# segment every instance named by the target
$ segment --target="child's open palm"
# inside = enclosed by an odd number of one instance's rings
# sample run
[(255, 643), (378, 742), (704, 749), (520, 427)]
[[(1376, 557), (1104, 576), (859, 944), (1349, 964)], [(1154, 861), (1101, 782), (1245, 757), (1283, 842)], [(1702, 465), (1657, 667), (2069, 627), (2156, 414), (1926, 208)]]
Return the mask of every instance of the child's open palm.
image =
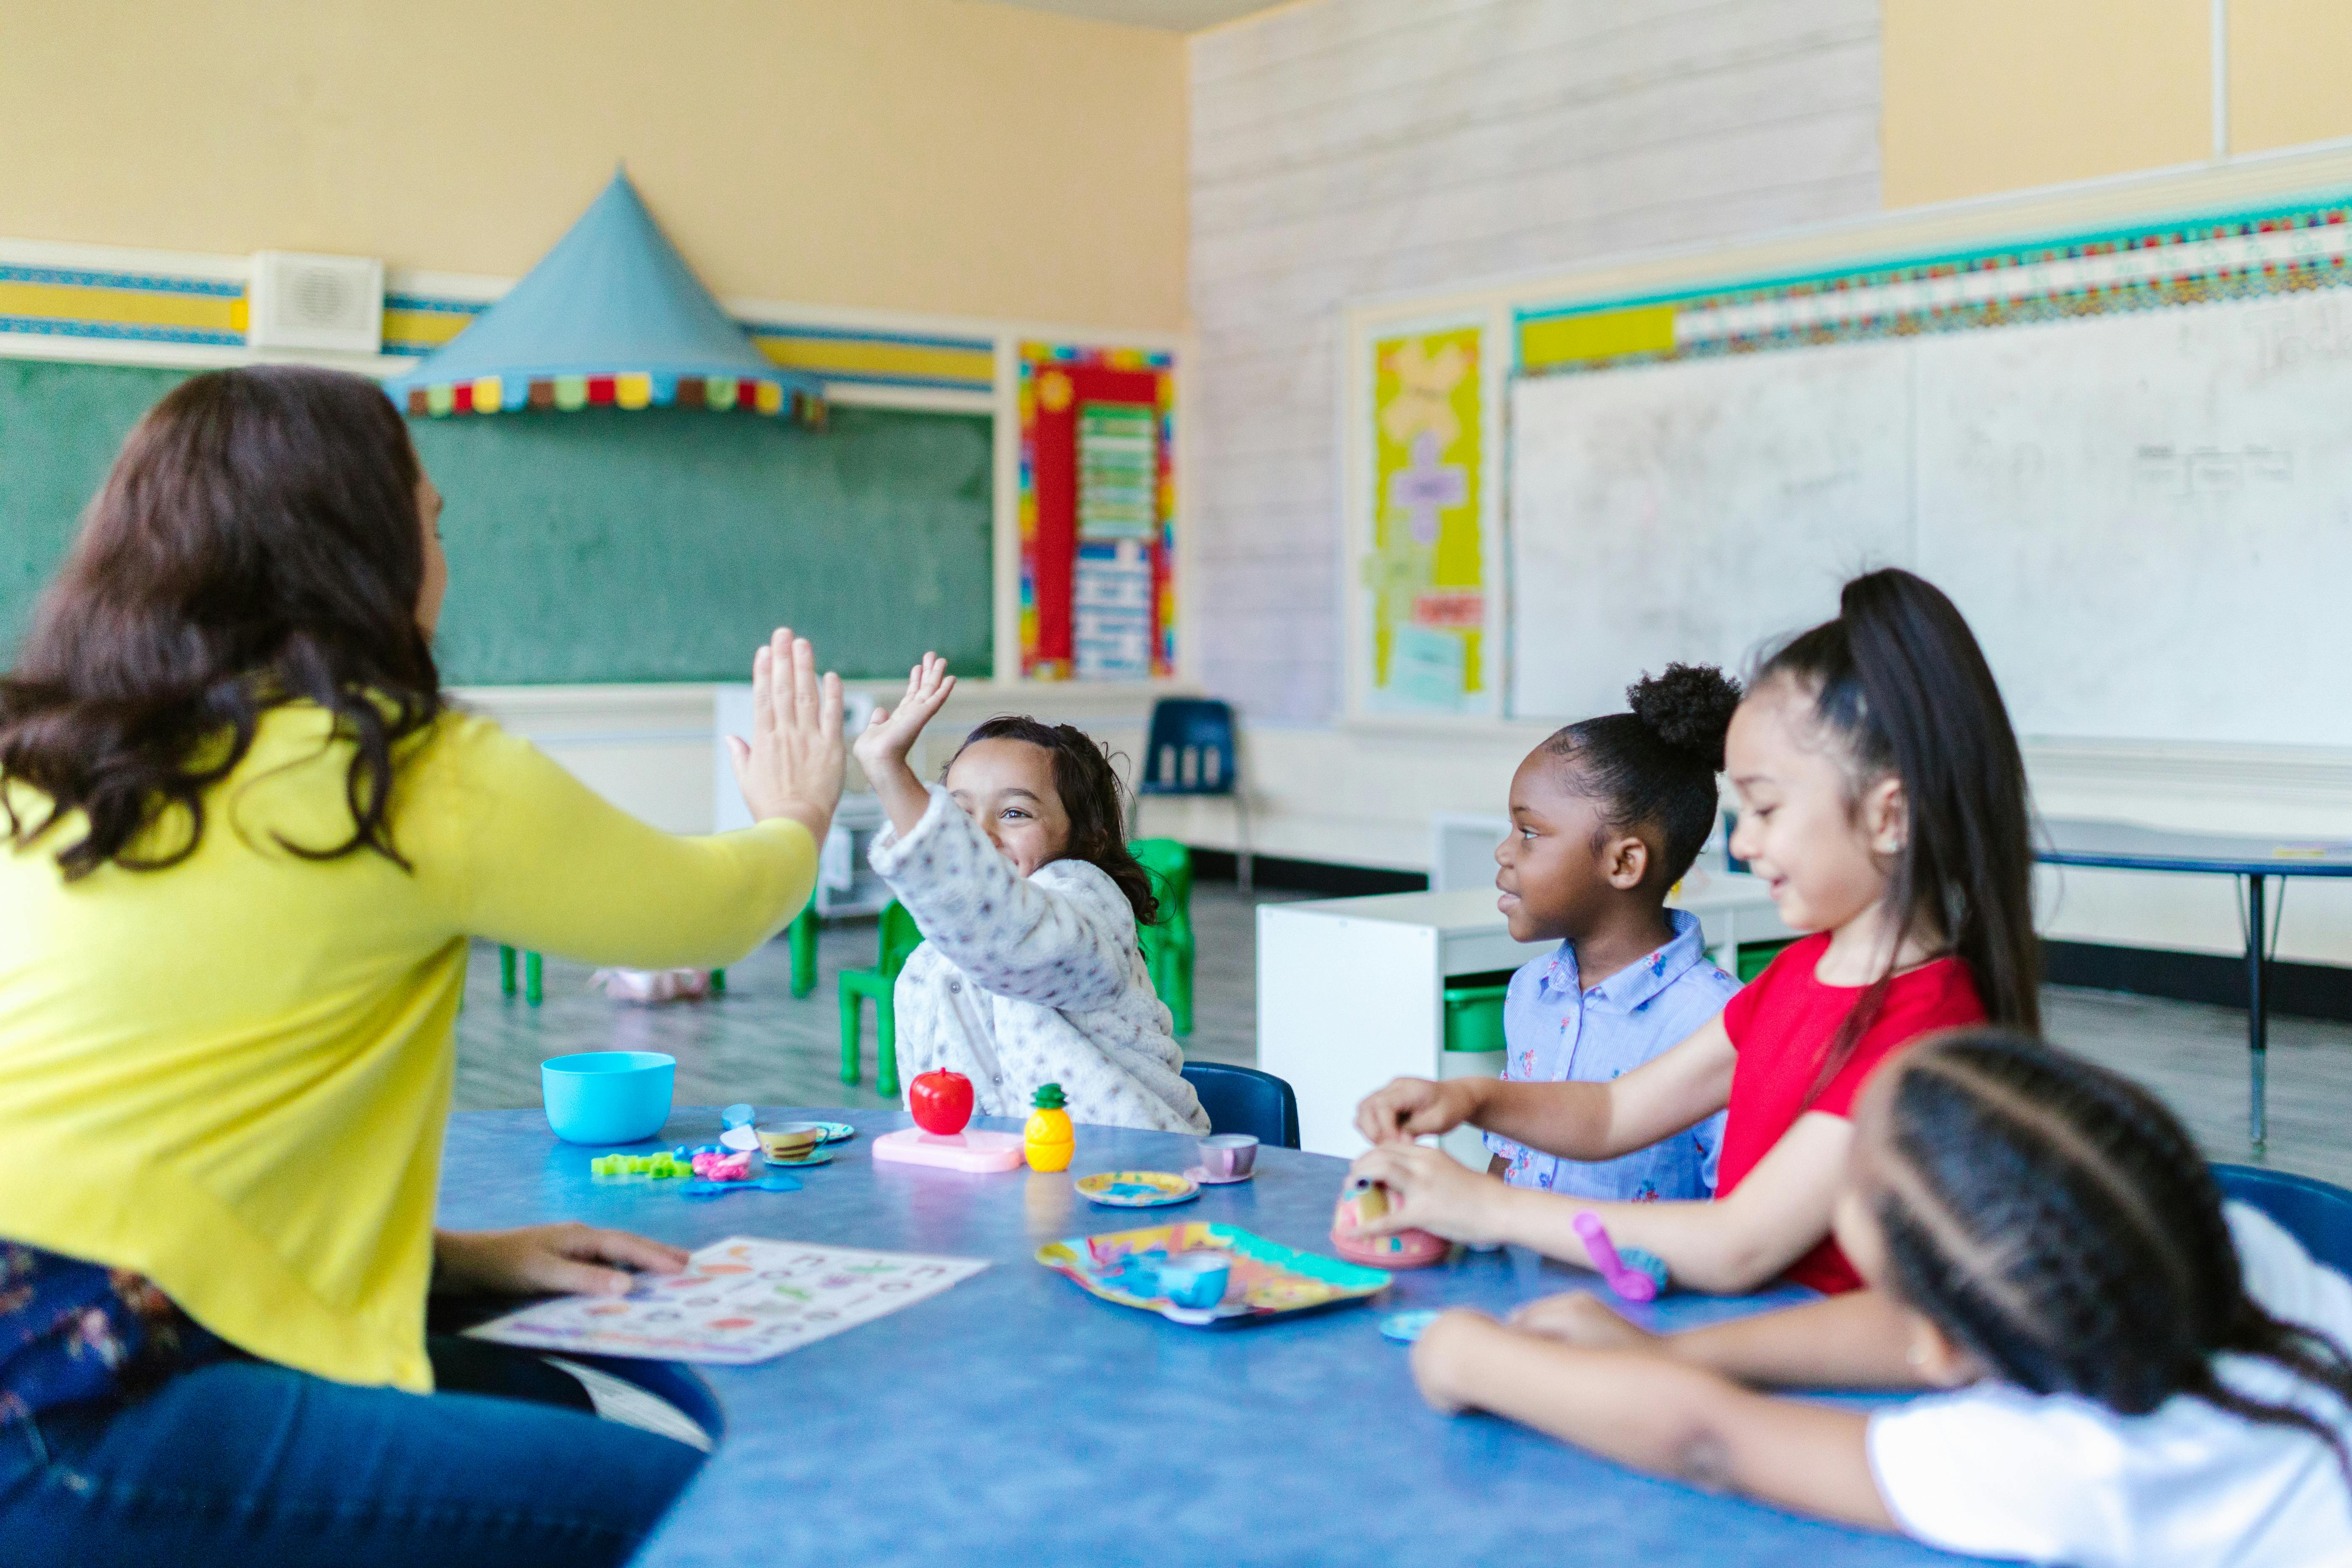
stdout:
[(945, 658), (928, 651), (919, 665), (911, 669), (906, 691), (894, 709), (876, 708), (866, 729), (857, 737), (853, 751), (870, 779), (902, 765), (926, 725), (953, 692), (957, 679), (949, 673)]

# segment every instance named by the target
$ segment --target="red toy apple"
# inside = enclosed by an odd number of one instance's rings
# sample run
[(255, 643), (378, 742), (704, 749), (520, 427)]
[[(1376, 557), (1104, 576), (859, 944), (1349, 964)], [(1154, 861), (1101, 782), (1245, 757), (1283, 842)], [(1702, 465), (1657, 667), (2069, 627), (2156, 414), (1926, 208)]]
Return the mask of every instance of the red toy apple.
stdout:
[(950, 1136), (961, 1132), (971, 1117), (975, 1101), (971, 1081), (962, 1074), (938, 1068), (916, 1076), (909, 1086), (909, 1109), (920, 1129), (936, 1136)]

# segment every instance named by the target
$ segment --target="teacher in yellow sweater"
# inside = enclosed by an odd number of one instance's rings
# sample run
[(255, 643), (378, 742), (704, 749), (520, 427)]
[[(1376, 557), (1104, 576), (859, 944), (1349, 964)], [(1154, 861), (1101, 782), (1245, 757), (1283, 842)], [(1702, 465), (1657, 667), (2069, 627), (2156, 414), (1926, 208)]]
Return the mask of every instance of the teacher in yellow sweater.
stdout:
[[(473, 936), (627, 966), (724, 965), (765, 942), (804, 904), (844, 773), (839, 685), (787, 631), (755, 658), (756, 733), (734, 751), (754, 827), (714, 837), (672, 837), (608, 807), (528, 743), (448, 706), (429, 647), (446, 582), (435, 492), (391, 404), (371, 382), (321, 370), (270, 366), (196, 375), (166, 396), (131, 435), (0, 691), (0, 1563), (564, 1564), (620, 1563), (688, 1479), (699, 1457), (685, 1446), (537, 1399), (436, 1391), (425, 1323), (427, 1289), (625, 1291), (633, 1270), (676, 1270), (684, 1254), (648, 1239), (573, 1225), (474, 1236), (432, 1230), (459, 994)], [(531, 1394), (537, 1363), (497, 1380)]]

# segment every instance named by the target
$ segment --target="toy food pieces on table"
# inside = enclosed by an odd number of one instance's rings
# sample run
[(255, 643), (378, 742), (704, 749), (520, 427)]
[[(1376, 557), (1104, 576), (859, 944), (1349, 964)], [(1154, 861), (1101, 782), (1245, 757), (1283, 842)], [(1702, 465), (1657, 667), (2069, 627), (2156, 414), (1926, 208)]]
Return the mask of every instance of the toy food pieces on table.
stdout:
[(1643, 1303), (1653, 1300), (1666, 1288), (1668, 1274), (1664, 1262), (1655, 1256), (1637, 1248), (1627, 1248), (1621, 1253), (1614, 1246), (1601, 1219), (1587, 1211), (1577, 1215), (1571, 1223), (1594, 1267), (1615, 1294), (1628, 1302)]
[(1056, 1172), (1067, 1169), (1074, 1153), (1074, 1127), (1065, 1108), (1066, 1100), (1058, 1083), (1041, 1084), (1033, 1098), (1034, 1110), (1025, 1125), (1023, 1138), (1024, 1156), (1032, 1171)]
[(977, 1173), (1006, 1172), (1018, 1168), (1023, 1163), (1023, 1138), (1016, 1134), (982, 1131), (965, 1131), (975, 1105), (973, 1088), (966, 1076), (943, 1069), (919, 1074), (909, 1085), (909, 1107), (918, 1125), (876, 1138), (873, 1155), (877, 1161), (929, 1165)]
[(1360, 1226), (1387, 1214), (1391, 1208), (1387, 1188), (1376, 1182), (1361, 1176), (1350, 1178), (1336, 1207), (1330, 1238), (1335, 1249), (1350, 1261), (1393, 1269), (1407, 1269), (1429, 1266), (1445, 1258), (1452, 1244), (1421, 1229), (1406, 1229), (1381, 1237), (1360, 1237)]

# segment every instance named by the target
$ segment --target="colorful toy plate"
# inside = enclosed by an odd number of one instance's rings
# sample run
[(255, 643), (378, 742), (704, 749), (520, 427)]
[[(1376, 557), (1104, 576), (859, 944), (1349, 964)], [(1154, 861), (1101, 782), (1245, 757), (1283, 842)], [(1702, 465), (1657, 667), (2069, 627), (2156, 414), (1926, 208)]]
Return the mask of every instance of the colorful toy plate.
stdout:
[(1107, 1206), (1140, 1208), (1167, 1205), (1188, 1201), (1198, 1194), (1198, 1184), (1191, 1179), (1170, 1173), (1152, 1171), (1125, 1171), (1101, 1173), (1080, 1178), (1075, 1184), (1076, 1189), (1091, 1202)]
[[(1281, 1246), (1234, 1226), (1197, 1221), (1055, 1241), (1038, 1249), (1035, 1259), (1102, 1300), (1150, 1311), (1187, 1326), (1232, 1327), (1286, 1317), (1368, 1299), (1390, 1284), (1390, 1273)], [(1233, 1260), (1225, 1299), (1215, 1309), (1192, 1310), (1177, 1307), (1159, 1291), (1159, 1264), (1173, 1253), (1223, 1250)]]
[(820, 1121), (813, 1123), (821, 1130), (822, 1142), (828, 1144), (852, 1140), (856, 1136), (856, 1129), (847, 1122)]

